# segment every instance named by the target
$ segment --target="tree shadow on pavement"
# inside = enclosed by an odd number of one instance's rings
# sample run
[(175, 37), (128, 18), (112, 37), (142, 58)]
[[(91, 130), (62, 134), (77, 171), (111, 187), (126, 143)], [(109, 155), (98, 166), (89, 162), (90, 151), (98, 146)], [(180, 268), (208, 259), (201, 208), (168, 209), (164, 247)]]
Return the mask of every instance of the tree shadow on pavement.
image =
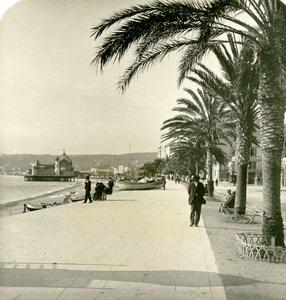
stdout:
[[(76, 288), (85, 288), (89, 286), (92, 281), (97, 280), (122, 282), (159, 285), (164, 286), (191, 287), (205, 287), (210, 285), (210, 280), (213, 287), (221, 285), (221, 281), (217, 279), (217, 274), (209, 272), (193, 271), (161, 270), (155, 271), (125, 271), (83, 270), (75, 270), (75, 267), (71, 270), (65, 269), (60, 269), (58, 265), (54, 268), (46, 269), (44, 264), (41, 268), (34, 269), (29, 267), (23, 268), (13, 267), (15, 268), (0, 268), (0, 286), (19, 287), (56, 287), (61, 288), (65, 287)], [(224, 274), (219, 274), (225, 286), (239, 286), (254, 285), (262, 281), (249, 278)]]

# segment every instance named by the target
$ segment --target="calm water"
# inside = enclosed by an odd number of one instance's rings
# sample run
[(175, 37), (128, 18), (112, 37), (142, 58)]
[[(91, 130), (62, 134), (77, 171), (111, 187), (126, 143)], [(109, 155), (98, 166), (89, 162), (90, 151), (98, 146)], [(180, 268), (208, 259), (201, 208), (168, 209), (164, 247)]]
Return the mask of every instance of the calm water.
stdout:
[[(31, 197), (48, 194), (52, 192), (57, 191), (68, 188), (72, 188), (75, 184), (75, 182), (32, 182), (24, 181), (24, 176), (9, 176), (3, 175), (5, 176), (0, 176), (0, 204), (25, 199)], [(63, 191), (63, 196), (67, 193)]]

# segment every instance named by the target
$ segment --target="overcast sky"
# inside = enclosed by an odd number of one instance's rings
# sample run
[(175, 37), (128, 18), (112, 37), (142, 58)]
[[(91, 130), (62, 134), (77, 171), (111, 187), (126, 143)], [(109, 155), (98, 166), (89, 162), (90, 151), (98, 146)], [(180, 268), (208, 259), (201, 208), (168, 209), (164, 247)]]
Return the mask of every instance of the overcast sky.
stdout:
[(101, 19), (109, 17), (118, 10), (142, 2), (142, 0), (22, 0), (18, 2), (9, 8), (0, 20), (0, 86), (1, 108), (0, 117), (1, 127), (0, 152), (8, 154), (26, 153), (39, 154), (61, 154), (63, 149), (69, 154), (100, 154), (104, 153), (117, 154), (132, 152), (157, 152), (160, 145), (162, 132), (160, 131), (163, 121), (173, 116), (172, 108), (176, 107), (176, 99), (189, 96), (181, 89), (176, 86), (178, 58), (171, 55), (161, 63), (150, 69), (134, 80), (123, 96), (116, 89), (116, 83), (120, 74), (131, 60), (128, 58), (120, 65), (109, 64), (102, 75), (90, 65), (96, 45), (90, 36), (92, 26), (97, 25)]

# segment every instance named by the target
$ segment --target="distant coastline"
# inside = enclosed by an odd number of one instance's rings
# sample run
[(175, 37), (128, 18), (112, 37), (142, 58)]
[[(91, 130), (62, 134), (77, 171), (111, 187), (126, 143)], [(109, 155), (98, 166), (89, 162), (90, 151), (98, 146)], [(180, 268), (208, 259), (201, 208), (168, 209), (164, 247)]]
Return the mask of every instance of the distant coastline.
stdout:
[[(149, 152), (145, 153), (136, 153), (112, 155), (113, 154), (89, 155), (68, 155), (72, 159), (72, 163), (75, 171), (91, 172), (89, 171), (93, 168), (100, 169), (111, 169), (111, 167), (116, 167), (120, 165), (129, 165), (129, 163), (134, 166), (139, 166), (147, 162), (151, 162), (155, 160), (158, 156), (158, 152)], [(32, 154), (0, 154), (0, 173), (10, 175), (25, 175), (27, 171), (31, 168), (31, 164), (36, 162), (38, 160), (41, 162), (50, 162), (55, 159), (55, 155), (45, 154), (40, 155)]]

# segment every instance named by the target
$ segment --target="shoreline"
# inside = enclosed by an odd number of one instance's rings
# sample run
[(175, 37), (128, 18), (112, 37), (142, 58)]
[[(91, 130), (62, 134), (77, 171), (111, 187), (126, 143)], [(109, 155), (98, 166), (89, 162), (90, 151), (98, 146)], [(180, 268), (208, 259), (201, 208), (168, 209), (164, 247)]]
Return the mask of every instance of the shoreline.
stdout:
[[(8, 202), (0, 204), (0, 219), (6, 217), (12, 216), (18, 214), (23, 213), (24, 203), (28, 202), (36, 205), (40, 203), (40, 202), (44, 202), (48, 204), (52, 204), (55, 202), (62, 204), (67, 204), (74, 203), (70, 199), (70, 197), (66, 203), (64, 203), (65, 197), (69, 196), (70, 192), (84, 192), (84, 187), (82, 181), (76, 181), (73, 186), (65, 187), (49, 192), (42, 194)], [(95, 193), (93, 187), (91, 193)], [(113, 191), (118, 191), (115, 187)]]
[(78, 187), (79, 183), (77, 182), (74, 186), (66, 187), (61, 188), (54, 191), (46, 192), (46, 193), (33, 196), (24, 198), (22, 199), (15, 200), (8, 202), (7, 202), (0, 204), (0, 209), (2, 209), (4, 207), (8, 207), (16, 205), (22, 202), (31, 201), (37, 199), (39, 199), (47, 197), (52, 196), (62, 191), (74, 189), (74, 188)]
[[(39, 199), (44, 199), (46, 200), (41, 202), (51, 203), (49, 204), (51, 204), (55, 202), (63, 202), (66, 196), (68, 196), (70, 192), (79, 190), (79, 188), (82, 189), (82, 183), (80, 182), (76, 182), (73, 186), (65, 187), (55, 190), (56, 191), (46, 192), (46, 193), (33, 196), (0, 204), (0, 218), (10, 216), (21, 213), (23, 213), (23, 207), (24, 203), (28, 202), (32, 204), (38, 204)], [(66, 192), (65, 195), (61, 194), (57, 196), (57, 194), (61, 193), (62, 192)], [(49, 199), (53, 196), (55, 196), (51, 199)]]

